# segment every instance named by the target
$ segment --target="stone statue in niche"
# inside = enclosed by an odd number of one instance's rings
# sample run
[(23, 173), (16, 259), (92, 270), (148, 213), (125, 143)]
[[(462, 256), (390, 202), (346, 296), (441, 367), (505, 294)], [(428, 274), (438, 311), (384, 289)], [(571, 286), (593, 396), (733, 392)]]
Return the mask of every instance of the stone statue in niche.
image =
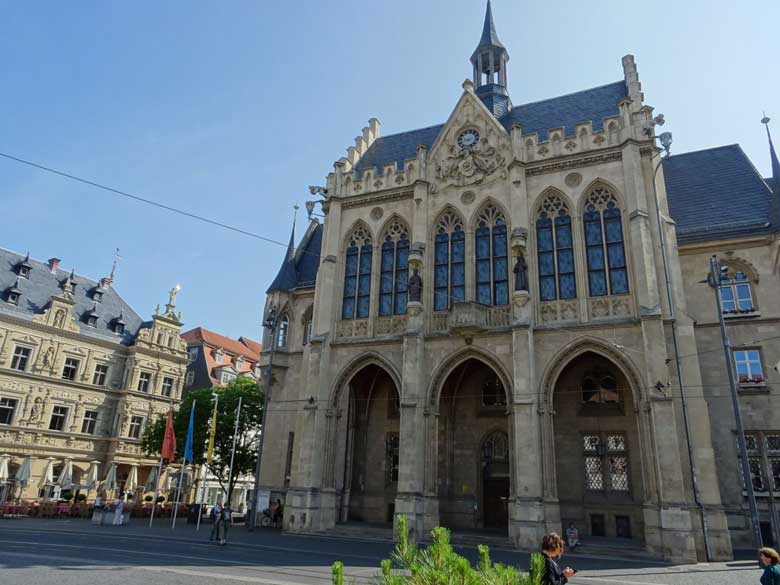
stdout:
[(39, 421), (42, 415), (43, 407), (43, 401), (40, 396), (35, 398), (35, 400), (31, 410), (30, 419), (30, 423), (35, 423)]
[(527, 270), (528, 268), (527, 263), (522, 252), (520, 252), (517, 257), (516, 263), (513, 270), (515, 277), (515, 284), (514, 291), (528, 291), (527, 274)]
[(63, 328), (65, 321), (65, 313), (63, 309), (58, 309), (56, 312), (53, 324), (54, 328)]
[(44, 354), (43, 359), (43, 365), (45, 368), (49, 368), (53, 366), (54, 358), (55, 351), (53, 346), (50, 346)]
[(415, 268), (412, 275), (409, 279), (409, 283), (408, 287), (409, 293), (409, 302), (421, 302), (423, 284), (422, 279), (419, 273), (418, 269)]

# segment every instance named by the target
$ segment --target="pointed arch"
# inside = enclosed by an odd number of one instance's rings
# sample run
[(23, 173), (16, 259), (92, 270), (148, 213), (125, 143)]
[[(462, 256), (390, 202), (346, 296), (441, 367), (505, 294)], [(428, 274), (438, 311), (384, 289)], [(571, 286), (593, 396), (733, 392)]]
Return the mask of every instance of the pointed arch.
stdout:
[(457, 351), (445, 359), (435, 370), (428, 389), (428, 404), (433, 408), (438, 410), (442, 389), (446, 380), (455, 369), (469, 359), (474, 359), (483, 363), (494, 371), (503, 385), (506, 395), (507, 405), (512, 404), (513, 389), (510, 374), (497, 356), (485, 349), (471, 346)]
[(628, 356), (604, 340), (590, 336), (586, 336), (577, 339), (562, 347), (549, 362), (542, 376), (542, 383), (540, 387), (539, 404), (545, 406), (549, 412), (553, 412), (554, 389), (561, 374), (569, 364), (585, 353), (593, 353), (601, 356), (608, 360), (618, 368), (628, 381), (631, 388), (634, 407), (637, 408), (644, 395), (642, 377), (639, 369)]
[(605, 181), (599, 178), (589, 185), (583, 193), (580, 204), (582, 216), (588, 275), (588, 293), (592, 297), (629, 293), (629, 283), (627, 259), (625, 249), (625, 232), (623, 224), (623, 202), (616, 189)]
[(544, 190), (537, 200), (534, 218), (538, 271), (540, 301), (576, 298), (577, 294), (571, 212), (572, 206), (565, 194), (557, 189), (551, 187)]
[(409, 228), (407, 223), (397, 214), (393, 214), (387, 221), (380, 232), (380, 268), (378, 316), (402, 315), (406, 313), (408, 296), (408, 278)]
[(369, 316), (373, 246), (373, 239), (371, 231), (367, 224), (362, 220), (357, 220), (346, 234), (345, 241), (345, 259), (343, 297), (342, 306), (342, 319), (347, 320), (357, 318), (365, 318)]
[(392, 362), (376, 352), (372, 351), (367, 351), (359, 355), (353, 359), (344, 367), (336, 378), (334, 383), (329, 393), (328, 405), (332, 408), (337, 408), (340, 400), (343, 389), (348, 387), (354, 376), (367, 366), (374, 365), (380, 368), (386, 372), (392, 380), (400, 398), (402, 393), (401, 376), (399, 369)]
[(727, 259), (722, 265), (725, 270), (720, 274), (719, 290), (721, 311), (726, 314), (741, 314), (752, 313), (758, 309), (754, 287), (759, 281), (759, 273), (755, 266), (745, 259), (731, 255), (727, 255)]
[(454, 207), (447, 205), (441, 210), (433, 224), (434, 256), (434, 311), (448, 310), (453, 302), (465, 300), (465, 243), (464, 218)]
[(475, 266), (475, 298), (478, 303), (491, 306), (509, 305), (508, 231), (507, 222), (508, 215), (500, 204), (489, 197), (476, 211), (472, 219), (472, 229), (474, 234)]

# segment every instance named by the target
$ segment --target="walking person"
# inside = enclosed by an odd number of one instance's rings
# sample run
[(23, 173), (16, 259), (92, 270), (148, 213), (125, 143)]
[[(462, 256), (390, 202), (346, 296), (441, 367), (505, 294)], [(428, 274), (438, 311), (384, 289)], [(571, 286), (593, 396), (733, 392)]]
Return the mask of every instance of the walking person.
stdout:
[(764, 547), (759, 550), (759, 558), (760, 564), (765, 568), (760, 580), (761, 585), (780, 585), (780, 556), (773, 548)]
[(218, 525), (221, 518), (222, 512), (222, 506), (218, 500), (212, 508), (210, 515), (212, 522), (212, 527), (209, 538), (209, 541), (214, 541), (218, 536)]
[(220, 534), (220, 544), (225, 545), (227, 541), (227, 537), (228, 533), (232, 520), (232, 510), (227, 502), (222, 509), (219, 536)]
[(544, 572), (542, 578), (542, 585), (565, 585), (568, 581), (577, 571), (568, 566), (561, 569), (556, 560), (562, 556), (563, 552), (564, 543), (561, 537), (557, 533), (553, 532), (547, 534), (543, 537), (541, 549), (544, 557), (545, 565)]

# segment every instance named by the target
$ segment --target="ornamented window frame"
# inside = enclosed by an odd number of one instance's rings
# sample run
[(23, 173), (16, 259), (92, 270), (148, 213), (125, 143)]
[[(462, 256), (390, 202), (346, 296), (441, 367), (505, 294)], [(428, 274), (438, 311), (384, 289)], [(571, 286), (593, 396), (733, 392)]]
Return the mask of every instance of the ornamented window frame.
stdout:
[[(630, 294), (631, 289), (626, 251), (626, 239), (620, 202), (611, 188), (601, 183), (597, 183), (588, 189), (583, 208), (582, 216), (589, 297), (596, 297)], [(599, 275), (603, 289), (595, 286)]]
[[(466, 284), (465, 273), (465, 264), (466, 258), (464, 220), (454, 209), (448, 207), (440, 213), (434, 225), (434, 253), (433, 292), (434, 296), (433, 305), (434, 311), (448, 311), (454, 302), (466, 300), (465, 291)], [(452, 257), (460, 257), (455, 261)]]
[(369, 318), (370, 310), (371, 282), (373, 253), (373, 240), (370, 230), (361, 222), (352, 228), (349, 236), (346, 240), (344, 278), (342, 296), (342, 320)]
[(410, 245), (409, 238), (409, 228), (399, 217), (394, 216), (382, 232), (380, 255), (379, 300), (377, 312), (379, 316), (402, 315), (406, 313), (408, 298), (408, 282), (409, 278), (408, 257)]
[(753, 286), (757, 279), (752, 278), (751, 271), (744, 267), (739, 260), (734, 260), (727, 263), (728, 271), (722, 275), (719, 285), (719, 298), (721, 311), (728, 316), (750, 315), (758, 311)]
[(625, 494), (630, 495), (632, 491), (630, 457), (630, 452), (626, 433), (622, 431), (583, 431), (581, 435), (582, 439), (584, 489), (588, 492), (597, 493)]
[[(477, 303), (489, 306), (504, 306), (509, 304), (509, 260), (508, 229), (505, 215), (501, 208), (493, 202), (489, 202), (482, 207), (477, 216), (474, 232), (474, 272), (475, 299)], [(483, 276), (479, 276), (482, 268)]]
[[(538, 211), (535, 228), (536, 238), (537, 264), (540, 301), (570, 300), (577, 297), (576, 269), (574, 251), (573, 223), (569, 207), (561, 193), (549, 193), (544, 197)], [(552, 259), (552, 272), (543, 274), (542, 268), (544, 263), (549, 263), (548, 256)], [(541, 245), (543, 232), (549, 232), (550, 247)], [(570, 270), (563, 270), (564, 266), (568, 268), (570, 265)], [(549, 291), (551, 282), (553, 291)]]

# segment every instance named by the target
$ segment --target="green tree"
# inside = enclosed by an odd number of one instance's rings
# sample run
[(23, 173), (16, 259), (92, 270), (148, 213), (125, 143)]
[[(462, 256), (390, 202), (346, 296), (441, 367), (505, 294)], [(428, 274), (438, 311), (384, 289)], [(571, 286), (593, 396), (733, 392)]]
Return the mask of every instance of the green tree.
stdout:
[[(262, 388), (250, 378), (240, 377), (223, 388), (217, 387), (193, 391), (187, 395), (174, 415), (173, 424), (177, 443), (176, 460), (180, 462), (186, 441), (191, 405), (195, 403), (193, 443), (194, 464), (205, 464), (215, 397), (218, 397), (216, 429), (212, 463), (206, 467), (227, 493), (231, 494), (239, 476), (253, 472), (256, 460), (256, 449), (262, 422), (263, 396)], [(167, 418), (166, 414), (148, 425), (143, 437), (142, 446), (147, 455), (160, 456)], [(231, 485), (227, 486), (237, 409), (241, 397), (241, 405)]]

